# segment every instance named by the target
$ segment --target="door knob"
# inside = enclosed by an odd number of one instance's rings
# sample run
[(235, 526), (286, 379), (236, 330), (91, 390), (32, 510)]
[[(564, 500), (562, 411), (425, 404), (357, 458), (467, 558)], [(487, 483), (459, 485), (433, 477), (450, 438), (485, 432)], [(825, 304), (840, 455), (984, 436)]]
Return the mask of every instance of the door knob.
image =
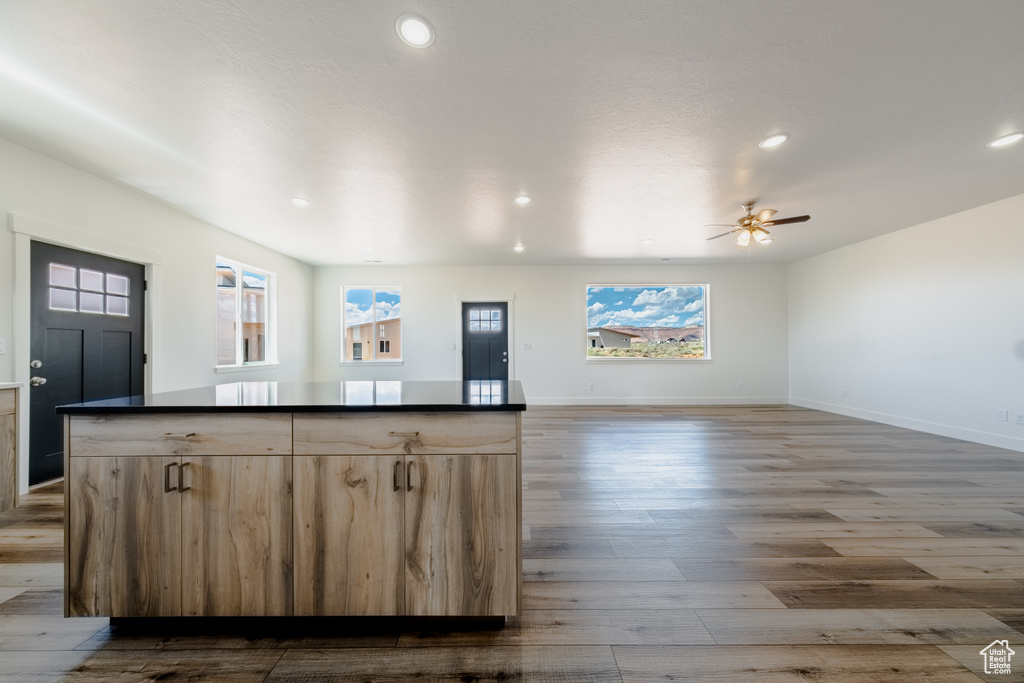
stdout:
[(40, 386), (46, 384), (47, 381), (46, 378), (42, 377), (35, 376), (30, 378), (30, 386)]
[(38, 360), (32, 360), (30, 363), (30, 367), (34, 369), (37, 369), (42, 367), (42, 361)]

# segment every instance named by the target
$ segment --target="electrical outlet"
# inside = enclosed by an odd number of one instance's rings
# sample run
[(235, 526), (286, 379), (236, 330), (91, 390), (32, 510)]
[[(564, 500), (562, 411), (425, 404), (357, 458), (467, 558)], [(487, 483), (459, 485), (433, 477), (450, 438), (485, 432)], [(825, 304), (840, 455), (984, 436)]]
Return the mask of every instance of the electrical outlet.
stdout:
[(454, 351), (457, 349), (457, 345), (456, 343), (452, 343), (451, 346), (451, 350)]
[(1024, 425), (1024, 413), (1019, 412), (1015, 414), (1015, 423), (1019, 425)]
[(592, 391), (594, 388), (594, 384), (592, 383), (588, 383), (588, 386), (587, 384), (588, 391)]
[(743, 383), (737, 383), (737, 387), (736, 385), (737, 390), (743, 390)]
[(847, 389), (843, 389), (841, 392), (842, 399), (843, 398), (847, 398), (848, 396), (848, 391)]
[(1004, 422), (1008, 421), (1008, 411), (1004, 409), (998, 409), (996, 412), (996, 417), (997, 421), (1000, 421)]

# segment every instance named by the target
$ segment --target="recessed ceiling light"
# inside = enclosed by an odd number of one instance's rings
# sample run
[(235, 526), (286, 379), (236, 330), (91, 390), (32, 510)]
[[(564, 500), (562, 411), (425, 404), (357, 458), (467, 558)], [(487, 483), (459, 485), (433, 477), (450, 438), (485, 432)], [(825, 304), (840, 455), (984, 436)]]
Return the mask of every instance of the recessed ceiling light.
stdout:
[(788, 139), (788, 136), (784, 134), (779, 134), (768, 137), (759, 143), (759, 147), (764, 148), (772, 148), (780, 145)]
[(531, 197), (524, 195), (520, 195), (515, 197), (514, 201), (520, 205), (524, 205), (528, 204), (532, 201)]
[(363, 262), (368, 263), (381, 263), (382, 261), (378, 259), (379, 260), (366, 260)]
[(654, 244), (655, 239), (648, 238), (646, 238), (641, 240), (641, 244), (646, 246)]
[(1009, 146), (1019, 141), (1024, 138), (1024, 133), (1016, 132), (1002, 136), (988, 143), (987, 142), (987, 147), (995, 148)]
[(290, 201), (297, 206), (304, 207), (310, 204), (310, 200), (300, 197), (295, 197)]
[(400, 16), (396, 23), (396, 29), (401, 39), (407, 44), (414, 47), (421, 48), (427, 47), (433, 42), (434, 36), (433, 30), (428, 22), (418, 15), (408, 13)]
[(518, 252), (522, 252), (526, 249), (525, 248), (522, 244), (518, 244), (514, 246), (514, 251)]

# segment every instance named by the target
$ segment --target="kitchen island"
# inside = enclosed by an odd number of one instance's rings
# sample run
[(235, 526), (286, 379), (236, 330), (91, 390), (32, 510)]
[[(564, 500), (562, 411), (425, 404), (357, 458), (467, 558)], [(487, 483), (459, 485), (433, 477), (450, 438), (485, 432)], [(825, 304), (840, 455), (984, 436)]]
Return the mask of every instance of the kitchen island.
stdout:
[(65, 616), (156, 617), (191, 616), (507, 616), (521, 613), (521, 414), (527, 404), (517, 381), (353, 382), (246, 382), (58, 407), (65, 420)]

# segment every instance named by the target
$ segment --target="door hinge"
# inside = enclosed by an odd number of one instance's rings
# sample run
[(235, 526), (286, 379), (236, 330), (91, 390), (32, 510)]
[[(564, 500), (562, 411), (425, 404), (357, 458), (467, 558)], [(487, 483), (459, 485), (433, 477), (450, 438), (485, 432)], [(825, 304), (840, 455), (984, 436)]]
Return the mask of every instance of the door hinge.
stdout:
[(148, 354), (143, 353), (143, 363), (146, 364), (148, 363)]
[(148, 289), (148, 282), (147, 280), (143, 280), (143, 291), (147, 291)]

